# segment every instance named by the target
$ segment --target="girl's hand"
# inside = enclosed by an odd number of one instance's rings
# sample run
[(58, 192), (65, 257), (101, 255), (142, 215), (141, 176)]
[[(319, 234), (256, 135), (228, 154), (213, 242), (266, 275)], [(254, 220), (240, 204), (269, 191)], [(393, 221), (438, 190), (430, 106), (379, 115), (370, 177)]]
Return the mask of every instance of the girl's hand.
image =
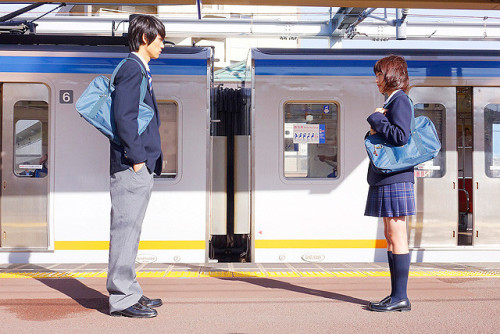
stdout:
[(385, 114), (387, 111), (387, 109), (381, 108), (377, 108), (376, 107), (375, 112), (377, 112), (381, 113), (385, 115)]
[(373, 135), (377, 133), (376, 131), (371, 128), (370, 129), (370, 135)]

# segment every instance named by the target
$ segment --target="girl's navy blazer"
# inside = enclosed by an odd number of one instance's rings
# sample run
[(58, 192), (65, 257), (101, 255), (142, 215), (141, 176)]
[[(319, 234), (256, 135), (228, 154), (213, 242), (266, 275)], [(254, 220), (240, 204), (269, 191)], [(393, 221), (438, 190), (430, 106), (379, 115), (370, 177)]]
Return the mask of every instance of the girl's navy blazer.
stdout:
[(140, 66), (143, 66), (145, 73), (146, 71), (141, 60), (136, 55), (131, 53), (127, 57), (137, 59), (140, 64), (134, 61), (129, 61), (125, 62), (116, 75), (114, 82), (115, 89), (112, 95), (112, 109), (116, 125), (116, 129), (122, 145), (110, 143), (110, 173), (112, 174), (127, 169), (135, 164), (145, 162), (149, 171), (160, 175), (162, 167), (162, 161), (161, 142), (159, 130), (160, 122), (156, 100), (153, 91), (148, 90), (143, 101), (155, 110), (155, 115), (143, 133), (139, 136), (137, 118), (139, 113), (140, 87), (143, 76)]
[[(410, 101), (407, 95), (402, 90), (398, 90), (392, 97), (384, 107), (387, 111), (385, 115), (376, 111), (368, 117), (367, 120), (373, 130), (380, 134), (386, 139), (387, 143), (394, 145), (401, 146), (407, 143), (411, 130), (412, 111)], [(377, 172), (371, 162), (368, 171), (367, 180), (370, 186), (378, 186), (403, 182), (410, 182), (414, 183), (414, 169), (412, 168), (392, 174), (381, 174)]]

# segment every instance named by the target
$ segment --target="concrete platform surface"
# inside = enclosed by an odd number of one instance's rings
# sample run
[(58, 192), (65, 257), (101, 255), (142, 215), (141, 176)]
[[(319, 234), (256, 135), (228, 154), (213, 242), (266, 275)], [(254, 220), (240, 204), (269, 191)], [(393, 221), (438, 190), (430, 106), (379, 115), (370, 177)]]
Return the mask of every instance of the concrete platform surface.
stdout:
[[(246, 264), (210, 264), (196, 265), (167, 264), (161, 269), (158, 264), (155, 269), (165, 274), (160, 277), (138, 277), (147, 297), (163, 299), (164, 305), (158, 309), (158, 317), (151, 319), (133, 319), (109, 317), (104, 277), (70, 277), (71, 273), (83, 272), (85, 268), (93, 272), (105, 272), (105, 266), (88, 264), (0, 265), (0, 273), (7, 275), (0, 278), (0, 333), (106, 333), (110, 332), (131, 333), (373, 333), (381, 332), (388, 333), (496, 333), (500, 332), (500, 263), (472, 264), (412, 264), (412, 273), (424, 272), (428, 275), (411, 275), (409, 282), (409, 296), (412, 303), (412, 311), (407, 313), (375, 313), (366, 309), (366, 303), (384, 298), (390, 287), (386, 264), (321, 264), (316, 272), (329, 273), (333, 276), (302, 276), (302, 272), (315, 272), (304, 264)], [(263, 276), (241, 276), (233, 274), (241, 272), (244, 265), (252, 274), (258, 267)], [(167, 273), (180, 272), (196, 272), (195, 276), (172, 277)], [(150, 265), (138, 265), (138, 273), (150, 272)], [(206, 272), (230, 273), (227, 277), (201, 274)], [(288, 270), (298, 274), (294, 276), (272, 275)], [(363, 275), (339, 275), (345, 273), (362, 273)], [(370, 271), (386, 274), (370, 276)], [(45, 273), (44, 278), (33, 273)], [(60, 275), (50, 278), (47, 274)]]

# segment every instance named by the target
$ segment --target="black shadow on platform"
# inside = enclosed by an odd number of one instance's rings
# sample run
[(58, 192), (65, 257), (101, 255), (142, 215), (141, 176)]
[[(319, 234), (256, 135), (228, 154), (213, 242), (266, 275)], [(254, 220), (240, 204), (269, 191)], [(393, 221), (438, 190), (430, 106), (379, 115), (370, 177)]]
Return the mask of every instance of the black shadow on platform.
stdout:
[[(328, 299), (351, 303), (366, 306), (369, 301), (337, 293), (303, 287), (291, 283), (269, 278), (257, 277), (236, 277), (230, 278), (220, 277), (217, 279), (226, 280), (234, 280), (272, 289), (280, 289), (316, 296)], [(196, 266), (184, 264), (187, 268), (192, 268), (192, 271), (204, 270), (209, 271), (215, 269), (210, 267)], [(219, 269), (218, 267), (217, 271), (230, 272), (229, 270)]]
[[(83, 307), (87, 309), (93, 309), (109, 316), (109, 310), (108, 297), (100, 292), (89, 287), (82, 283), (79, 279), (73, 278), (34, 278), (38, 281), (49, 287), (66, 295)], [(9, 256), (9, 263), (15, 263), (17, 264), (24, 263), (29, 265), (24, 269), (29, 269), (29, 271), (36, 272), (56, 273), (59, 271), (54, 271), (43, 267), (32, 264), (29, 264), (29, 253), (11, 253)], [(13, 264), (5, 269), (9, 270), (15, 269), (19, 266)]]

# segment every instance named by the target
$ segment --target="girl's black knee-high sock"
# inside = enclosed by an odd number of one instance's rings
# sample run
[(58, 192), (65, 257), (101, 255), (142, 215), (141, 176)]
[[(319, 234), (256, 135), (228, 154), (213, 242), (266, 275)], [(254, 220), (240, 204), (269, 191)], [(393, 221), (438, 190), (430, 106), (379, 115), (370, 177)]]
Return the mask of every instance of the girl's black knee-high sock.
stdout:
[(394, 284), (393, 296), (396, 302), (397, 301), (407, 298), (407, 285), (409, 272), (410, 262), (410, 254), (408, 253), (406, 254), (393, 254), (394, 266), (394, 275), (395, 277)]
[(390, 271), (391, 283), (391, 291), (390, 296), (393, 297), (394, 295), (394, 283), (395, 279), (394, 272), (394, 260), (392, 251), (388, 251), (387, 254), (389, 267)]

